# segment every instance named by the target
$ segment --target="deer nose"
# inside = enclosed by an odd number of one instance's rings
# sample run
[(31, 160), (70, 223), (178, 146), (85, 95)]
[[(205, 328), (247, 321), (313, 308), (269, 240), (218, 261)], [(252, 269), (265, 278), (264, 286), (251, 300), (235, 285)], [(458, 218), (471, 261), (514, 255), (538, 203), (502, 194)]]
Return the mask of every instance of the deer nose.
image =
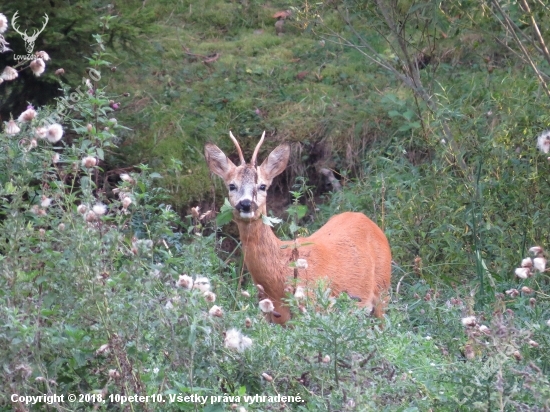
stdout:
[(243, 212), (247, 213), (251, 211), (251, 201), (248, 199), (244, 199), (237, 204), (236, 208), (239, 212)]

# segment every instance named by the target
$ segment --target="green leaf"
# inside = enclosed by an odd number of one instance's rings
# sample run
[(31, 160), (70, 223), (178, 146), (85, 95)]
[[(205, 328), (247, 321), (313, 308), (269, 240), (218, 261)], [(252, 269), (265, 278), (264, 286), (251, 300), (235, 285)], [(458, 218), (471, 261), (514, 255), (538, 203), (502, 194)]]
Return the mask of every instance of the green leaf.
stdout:
[(416, 113), (414, 111), (408, 110), (403, 113), (403, 117), (409, 121), (411, 121), (415, 116), (416, 118)]
[(234, 209), (230, 204), (227, 198), (225, 198), (224, 203), (225, 204), (221, 207), (220, 212), (216, 217), (216, 222), (218, 226), (222, 226), (230, 222), (233, 218), (233, 211)]
[(308, 209), (306, 205), (297, 205), (295, 206), (296, 214), (298, 219), (302, 219), (307, 213), (308, 211)]
[(270, 217), (263, 215), (262, 216), (262, 222), (267, 225), (272, 227), (275, 225), (273, 224), (278, 224), (282, 222), (282, 219), (274, 217)]
[(293, 234), (298, 230), (299, 230), (300, 227), (293, 222), (291, 222), (290, 226), (289, 224), (289, 229), (292, 234)]

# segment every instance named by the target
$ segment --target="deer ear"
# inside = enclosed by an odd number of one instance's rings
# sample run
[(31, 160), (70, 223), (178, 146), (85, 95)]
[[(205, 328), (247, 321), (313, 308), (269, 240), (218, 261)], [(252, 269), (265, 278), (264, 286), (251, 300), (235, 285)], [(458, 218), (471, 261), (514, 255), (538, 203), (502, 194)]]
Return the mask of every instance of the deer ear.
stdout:
[(207, 163), (211, 172), (217, 175), (225, 180), (229, 175), (236, 167), (234, 163), (216, 146), (212, 144), (205, 144), (205, 155)]
[(284, 171), (288, 163), (290, 155), (290, 146), (287, 144), (282, 144), (275, 148), (264, 161), (260, 167), (266, 178), (271, 181), (274, 177), (278, 175)]

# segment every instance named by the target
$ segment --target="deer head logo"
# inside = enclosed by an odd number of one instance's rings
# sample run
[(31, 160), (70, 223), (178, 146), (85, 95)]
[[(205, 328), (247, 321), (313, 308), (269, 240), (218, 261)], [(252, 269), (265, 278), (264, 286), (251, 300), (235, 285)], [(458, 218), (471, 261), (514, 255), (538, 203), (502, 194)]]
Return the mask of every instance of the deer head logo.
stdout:
[(18, 11), (13, 15), (11, 23), (14, 30), (19, 34), (20, 34), (25, 42), (25, 46), (27, 51), (30, 55), (33, 51), (35, 44), (35, 42), (38, 36), (44, 29), (49, 21), (49, 17), (45, 12), (44, 17), (44, 24), (40, 30), (34, 30), (33, 34), (29, 36), (25, 29), (25, 32), (21, 32), (16, 25), (16, 21), (18, 17)]

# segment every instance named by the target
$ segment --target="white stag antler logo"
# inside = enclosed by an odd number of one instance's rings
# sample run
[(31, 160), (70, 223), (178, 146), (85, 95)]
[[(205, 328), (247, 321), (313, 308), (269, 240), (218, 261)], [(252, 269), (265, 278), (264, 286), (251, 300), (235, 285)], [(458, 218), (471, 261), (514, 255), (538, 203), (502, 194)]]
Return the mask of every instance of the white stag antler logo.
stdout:
[(44, 29), (49, 21), (49, 17), (46, 13), (44, 14), (45, 20), (43, 26), (39, 31), (35, 29), (33, 35), (29, 36), (26, 31), (23, 33), (16, 27), (16, 21), (18, 17), (18, 10), (13, 16), (11, 23), (14, 30), (19, 34), (20, 34), (25, 42), (25, 46), (28, 54), (32, 54), (35, 44), (35, 42), (38, 36)]

